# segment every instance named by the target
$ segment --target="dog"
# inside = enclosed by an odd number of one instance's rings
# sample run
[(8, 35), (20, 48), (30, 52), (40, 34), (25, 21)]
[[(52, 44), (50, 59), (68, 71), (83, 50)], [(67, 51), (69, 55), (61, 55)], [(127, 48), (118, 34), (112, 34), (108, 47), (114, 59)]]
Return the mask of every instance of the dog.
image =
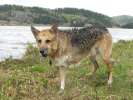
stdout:
[(72, 64), (74, 64), (79, 63), (82, 59), (86, 57), (90, 58), (90, 59), (94, 65), (94, 69), (92, 73), (95, 73), (99, 66), (96, 58), (98, 54), (101, 54), (104, 62), (107, 66), (108, 70), (108, 82), (107, 80), (108, 85), (111, 85), (112, 81), (112, 65), (111, 60), (112, 42), (112, 37), (108, 30), (105, 27), (94, 25), (81, 28), (80, 29), (76, 28), (68, 30), (63, 30), (59, 29), (57, 25), (51, 25), (53, 26), (49, 29), (46, 29), (41, 31), (32, 26), (31, 25), (31, 30), (37, 42), (40, 52), (43, 57), (50, 57), (55, 66), (59, 67), (60, 73), (60, 78), (61, 82), (60, 89), (64, 91), (65, 85), (66, 69)]

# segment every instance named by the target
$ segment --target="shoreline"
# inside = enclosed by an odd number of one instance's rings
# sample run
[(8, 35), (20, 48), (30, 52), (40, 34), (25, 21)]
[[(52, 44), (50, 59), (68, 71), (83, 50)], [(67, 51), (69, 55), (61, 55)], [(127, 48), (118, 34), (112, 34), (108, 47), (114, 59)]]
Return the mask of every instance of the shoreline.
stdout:
[[(24, 56), (28, 47), (31, 46), (35, 47), (36, 48), (35, 44), (30, 44), (28, 45), (27, 43), (27, 48), (25, 48), (23, 54), (20, 54), (22, 55), (18, 57), (16, 56), (13, 57), (11, 56), (3, 58), (0, 58), (0, 62), (2, 62), (8, 59), (17, 60), (21, 60)], [(113, 45), (119, 44), (120, 43), (133, 42), (133, 40), (119, 40), (115, 42), (113, 42)]]

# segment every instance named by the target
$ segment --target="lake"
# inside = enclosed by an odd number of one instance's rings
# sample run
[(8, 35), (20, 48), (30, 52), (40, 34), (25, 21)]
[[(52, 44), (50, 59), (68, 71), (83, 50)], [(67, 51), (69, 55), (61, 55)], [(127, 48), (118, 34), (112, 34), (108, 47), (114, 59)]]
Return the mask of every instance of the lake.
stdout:
[[(22, 57), (24, 53), (28, 43), (35, 43), (35, 40), (32, 34), (29, 26), (0, 26), (0, 60), (4, 60), (6, 58), (11, 57), (16, 58), (20, 58)], [(113, 38), (113, 42), (117, 42), (119, 40), (133, 40), (133, 29), (129, 29), (113, 28), (109, 28), (110, 33), (111, 33)], [(36, 27), (39, 29), (50, 28), (48, 27)], [(69, 27), (59, 27), (62, 29), (69, 29)]]

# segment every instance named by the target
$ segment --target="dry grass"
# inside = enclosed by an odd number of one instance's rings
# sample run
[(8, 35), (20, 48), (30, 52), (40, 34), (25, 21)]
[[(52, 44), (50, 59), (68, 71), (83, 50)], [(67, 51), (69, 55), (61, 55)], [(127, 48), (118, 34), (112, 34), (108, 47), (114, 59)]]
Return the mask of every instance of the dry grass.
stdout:
[(113, 55), (112, 55), (116, 62), (114, 65), (113, 74), (114, 72), (114, 81), (111, 88), (107, 87), (107, 78), (106, 67), (101, 60), (100, 63), (99, 61), (101, 67), (97, 72), (95, 76), (88, 76), (88, 74), (92, 68), (92, 66), (91, 62), (87, 59), (84, 60), (80, 66), (76, 68), (72, 68), (68, 70), (67, 75), (66, 87), (64, 92), (61, 96), (58, 92), (59, 92), (59, 87), (58, 68), (53, 67), (55, 66), (50, 66), (48, 63), (48, 58), (44, 61), (40, 60), (39, 54), (37, 49), (31, 46), (29, 46), (25, 55), (21, 60), (18, 60), (6, 59), (6, 61), (0, 63), (0, 100), (133, 100), (133, 41), (123, 42), (125, 41), (123, 41), (118, 43), (114, 44), (113, 49)]

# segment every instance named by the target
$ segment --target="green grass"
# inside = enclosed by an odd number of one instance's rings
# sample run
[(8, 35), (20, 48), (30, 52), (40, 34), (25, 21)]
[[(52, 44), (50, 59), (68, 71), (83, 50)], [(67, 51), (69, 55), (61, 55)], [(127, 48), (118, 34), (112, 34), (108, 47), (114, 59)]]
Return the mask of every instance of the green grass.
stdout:
[(113, 47), (112, 58), (116, 60), (115, 61), (113, 68), (113, 78), (114, 80), (111, 88), (110, 89), (107, 85), (107, 70), (101, 59), (99, 57), (99, 63), (100, 67), (97, 72), (95, 76), (88, 76), (88, 73), (91, 72), (92, 68), (92, 64), (88, 59), (84, 59), (79, 67), (74, 67), (68, 70), (67, 75), (66, 87), (64, 92), (61, 96), (58, 92), (59, 92), (59, 77), (58, 68), (49, 65), (48, 60), (49, 59), (41, 59), (38, 52), (38, 49), (33, 47), (30, 44), (23, 58), (19, 60), (18, 59), (14, 59), (14, 60), (10, 58), (2, 62), (0, 62), (0, 100), (133, 100), (133, 41), (127, 41), (129, 42), (121, 41), (119, 42), (114, 44)]

